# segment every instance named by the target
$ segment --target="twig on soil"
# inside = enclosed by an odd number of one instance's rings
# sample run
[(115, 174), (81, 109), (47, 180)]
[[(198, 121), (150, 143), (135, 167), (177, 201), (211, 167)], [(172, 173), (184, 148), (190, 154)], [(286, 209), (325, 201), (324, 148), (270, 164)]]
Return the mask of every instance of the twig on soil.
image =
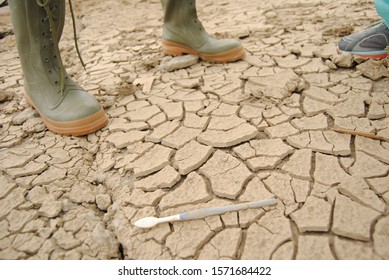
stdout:
[(337, 132), (354, 135), (361, 136), (373, 139), (385, 141), (389, 142), (389, 139), (385, 137), (372, 133), (365, 132), (361, 131), (354, 130), (338, 127), (334, 127), (333, 130)]

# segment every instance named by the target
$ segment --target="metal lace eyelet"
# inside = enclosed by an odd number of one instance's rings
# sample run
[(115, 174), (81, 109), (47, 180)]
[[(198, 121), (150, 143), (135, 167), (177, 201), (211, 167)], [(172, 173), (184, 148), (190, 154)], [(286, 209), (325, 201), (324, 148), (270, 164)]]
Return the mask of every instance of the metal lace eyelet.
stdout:
[(48, 63), (49, 61), (49, 59), (47, 58), (45, 58), (45, 62)]

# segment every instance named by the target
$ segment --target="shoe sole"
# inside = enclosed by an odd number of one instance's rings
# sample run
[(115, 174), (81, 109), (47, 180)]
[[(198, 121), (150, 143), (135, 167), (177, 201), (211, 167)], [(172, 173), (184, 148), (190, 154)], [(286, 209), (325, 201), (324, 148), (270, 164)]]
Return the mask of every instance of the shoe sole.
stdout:
[(183, 45), (168, 41), (163, 41), (162, 43), (163, 47), (163, 51), (165, 55), (177, 56), (185, 54), (189, 54), (197, 56), (201, 59), (205, 61), (212, 62), (217, 62), (224, 63), (236, 61), (241, 59), (245, 57), (245, 52), (244, 47), (240, 46), (229, 51), (215, 54), (207, 54), (198, 52)]
[[(364, 54), (352, 52), (347, 52), (353, 55), (357, 58), (368, 59), (383, 59), (387, 57), (388, 55), (387, 53), (375, 54)], [(345, 51), (341, 51), (337, 46), (337, 52), (338, 54), (342, 54), (343, 52), (347, 53)]]
[(77, 120), (64, 122), (58, 121), (53, 120), (46, 117), (39, 111), (28, 96), (24, 94), (26, 100), (28, 104), (36, 110), (37, 110), (44, 123), (49, 130), (57, 134), (69, 136), (80, 136), (92, 133), (104, 127), (108, 124), (108, 119), (106, 114), (103, 108), (102, 108), (97, 112), (87, 117)]

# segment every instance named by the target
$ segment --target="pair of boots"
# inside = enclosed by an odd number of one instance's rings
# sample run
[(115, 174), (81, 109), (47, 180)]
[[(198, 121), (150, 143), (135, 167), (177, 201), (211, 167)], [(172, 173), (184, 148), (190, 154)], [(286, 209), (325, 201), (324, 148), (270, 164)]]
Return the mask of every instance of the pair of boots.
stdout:
[[(65, 0), (9, 0), (14, 30), (20, 59), (24, 75), (25, 97), (29, 104), (37, 110), (49, 130), (59, 134), (76, 136), (83, 135), (93, 132), (103, 127), (109, 122), (104, 110), (94, 97), (73, 81), (67, 74), (63, 66), (59, 51), (58, 44), (64, 26), (65, 14)], [(205, 31), (196, 14), (195, 0), (161, 0), (164, 11), (163, 45), (164, 53), (169, 55), (194, 54), (207, 61), (222, 62), (228, 62), (241, 59), (245, 53), (239, 41), (226, 39), (218, 40), (212, 37)]]

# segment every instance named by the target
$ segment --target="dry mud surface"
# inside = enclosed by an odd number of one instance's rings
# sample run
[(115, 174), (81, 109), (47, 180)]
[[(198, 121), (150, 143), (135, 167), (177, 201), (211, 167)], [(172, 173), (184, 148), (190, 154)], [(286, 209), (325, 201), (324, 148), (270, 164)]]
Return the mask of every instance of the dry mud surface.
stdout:
[[(7, 7), (0, 10), (0, 154), (0, 259), (389, 259), (389, 142), (333, 132), (336, 125), (389, 137), (389, 96), (388, 61), (363, 61), (336, 54), (335, 45), (340, 37), (362, 29), (378, 19), (372, 1), (349, 0), (345, 1), (326, 0), (254, 1), (250, 0), (198, 1), (198, 13), (207, 31), (218, 38), (231, 37), (240, 39), (247, 51), (246, 59), (235, 63), (215, 64), (199, 61), (192, 56), (175, 57), (163, 56), (161, 47), (162, 11), (159, 1), (108, 1), (87, 0), (75, 2), (80, 49), (87, 64), (86, 72), (82, 69), (75, 52), (69, 13), (60, 47), (65, 65), (75, 80), (97, 97), (106, 109), (110, 119), (109, 125), (102, 130), (84, 137), (64, 137), (48, 132), (37, 114), (23, 99), (23, 79)], [(198, 220), (159, 225), (147, 230), (134, 228), (131, 223), (145, 216), (164, 216), (198, 208), (270, 198), (276, 195), (278, 202), (276, 206), (229, 213)]]

